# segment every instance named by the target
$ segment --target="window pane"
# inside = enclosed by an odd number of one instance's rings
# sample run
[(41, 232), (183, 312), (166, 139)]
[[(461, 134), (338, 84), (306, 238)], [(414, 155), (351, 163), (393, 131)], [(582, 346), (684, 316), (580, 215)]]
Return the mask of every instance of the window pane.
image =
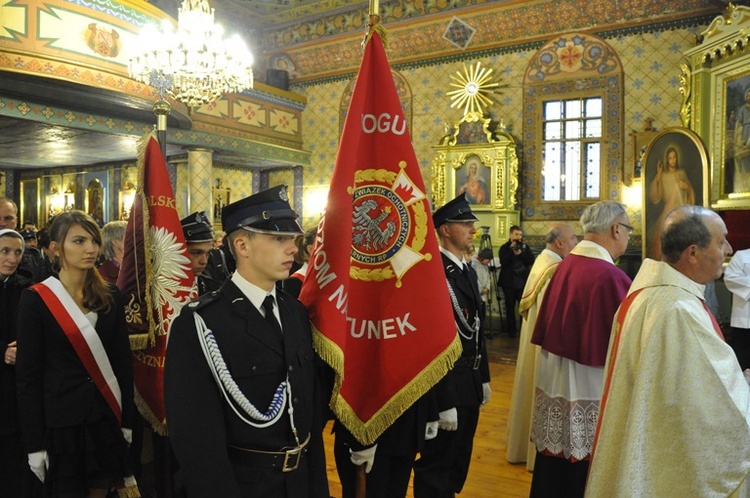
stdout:
[(593, 119), (585, 121), (585, 137), (590, 138), (601, 137), (602, 133), (602, 119)]
[(601, 97), (543, 102), (542, 173), (541, 186), (543, 201), (579, 201), (583, 199), (599, 199), (601, 192), (601, 152), (603, 148), (600, 142), (589, 142), (589, 140), (602, 140), (604, 124), (603, 119), (604, 106)]
[(560, 172), (560, 151), (562, 146), (562, 142), (547, 142), (544, 146), (542, 176), (542, 199), (546, 201), (555, 201), (560, 200), (560, 190), (559, 186)]
[(585, 176), (585, 197), (588, 199), (596, 199), (600, 197), (600, 181), (601, 161), (601, 147), (600, 143), (586, 143)]
[(568, 119), (577, 118), (581, 117), (581, 100), (571, 100), (565, 102), (565, 117)]
[(585, 113), (586, 117), (598, 117), (602, 116), (602, 99), (598, 97), (596, 98), (585, 99)]
[(565, 121), (565, 139), (576, 139), (581, 138), (582, 134), (581, 133), (581, 129), (582, 121)]
[(555, 140), (561, 138), (561, 122), (557, 121), (558, 122), (548, 122), (543, 125), (545, 130), (544, 135), (544, 140)]
[(577, 141), (566, 143), (565, 148), (564, 189), (564, 200), (576, 200), (580, 199), (580, 175), (581, 153), (581, 143)]
[(558, 101), (553, 102), (546, 102), (544, 105), (544, 120), (554, 120), (561, 119), (562, 102)]

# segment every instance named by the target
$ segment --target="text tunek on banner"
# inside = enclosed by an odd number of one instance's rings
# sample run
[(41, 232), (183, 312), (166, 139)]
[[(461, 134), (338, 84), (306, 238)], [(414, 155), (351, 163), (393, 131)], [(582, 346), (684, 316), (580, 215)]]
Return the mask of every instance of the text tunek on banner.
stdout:
[(308, 306), (314, 331), (314, 343), (317, 350), (337, 373), (331, 407), (350, 432), (363, 444), (370, 444), (412, 404), (440, 380), (452, 366), (461, 351), (424, 184), (379, 34), (375, 32), (367, 42), (341, 139), (325, 214), (319, 223), (314, 250), (300, 299)]

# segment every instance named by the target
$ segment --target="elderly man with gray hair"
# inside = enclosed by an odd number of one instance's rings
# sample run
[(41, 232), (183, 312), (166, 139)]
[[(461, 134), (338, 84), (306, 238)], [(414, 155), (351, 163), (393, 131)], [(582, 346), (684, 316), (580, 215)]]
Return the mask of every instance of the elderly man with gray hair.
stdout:
[(661, 233), (662, 261), (645, 259), (616, 316), (608, 354), (599, 428), (586, 493), (586, 497), (685, 496), (747, 496), (746, 490), (740, 488), (750, 469), (750, 389), (732, 350), (726, 343), (717, 322), (705, 304), (704, 293), (705, 284), (721, 277), (724, 259), (732, 253), (725, 224), (717, 214), (702, 206), (683, 206), (668, 213)]
[(578, 243), (578, 239), (572, 227), (565, 223), (553, 223), (548, 229), (545, 239), (546, 246), (536, 258), (523, 291), (519, 305), (519, 312), (522, 317), (521, 331), (507, 426), (507, 460), (512, 463), (526, 462), (527, 470), (533, 470), (537, 448), (530, 442), (531, 424), (534, 406), (536, 365), (540, 351), (539, 347), (530, 343), (540, 306), (551, 278), (560, 262), (565, 258)]
[(124, 253), (124, 239), (127, 226), (127, 221), (113, 221), (104, 225), (102, 232), (102, 250), (105, 261), (99, 266), (98, 270), (103, 279), (112, 284), (116, 284)]
[(612, 322), (617, 308), (627, 292), (632, 280), (613, 263), (626, 251), (632, 228), (624, 205), (613, 201), (602, 201), (587, 207), (579, 220), (585, 234), (582, 240), (558, 266), (550, 281), (539, 310), (531, 342), (541, 347), (537, 368), (534, 411), (531, 436), (537, 451), (530, 497), (583, 497), (601, 395), (604, 367)]

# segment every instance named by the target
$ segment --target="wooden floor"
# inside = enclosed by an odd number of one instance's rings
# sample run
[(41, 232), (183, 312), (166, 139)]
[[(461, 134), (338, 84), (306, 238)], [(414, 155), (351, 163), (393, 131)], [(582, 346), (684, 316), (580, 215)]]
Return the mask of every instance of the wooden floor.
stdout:
[[(487, 341), (490, 363), (492, 395), (490, 403), (481, 410), (468, 479), (460, 496), (470, 498), (528, 497), (532, 474), (526, 470), (525, 464), (511, 465), (506, 460), (506, 426), (512, 388), (518, 339), (496, 336), (492, 339)], [(333, 442), (329, 427), (325, 432), (329, 483), (332, 497), (341, 497), (341, 487), (336, 470), (332, 452)], [(407, 497), (413, 497), (411, 485)]]

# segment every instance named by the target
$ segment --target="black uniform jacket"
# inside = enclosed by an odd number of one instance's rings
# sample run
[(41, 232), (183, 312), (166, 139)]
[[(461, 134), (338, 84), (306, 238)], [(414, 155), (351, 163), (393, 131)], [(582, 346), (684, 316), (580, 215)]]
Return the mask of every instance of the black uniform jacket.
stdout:
[[(0, 358), (4, 358), (6, 350), (9, 344), (16, 340), (16, 316), (21, 293), (23, 289), (32, 284), (31, 279), (17, 272), (0, 282), (0, 332)], [(15, 365), (9, 365), (0, 360), (0, 436), (16, 433), (20, 431), (18, 416), (16, 389)]]
[[(169, 436), (180, 467), (177, 482), (185, 485), (189, 497), (214, 498), (285, 496), (290, 498), (329, 497), (322, 439), (322, 426), (315, 371), (315, 361), (308, 315), (301, 303), (281, 292), (276, 292), (284, 336), (282, 338), (229, 278), (218, 291), (207, 294), (183, 308), (171, 328), (165, 367), (165, 403)], [(199, 313), (214, 336), (232, 377), (244, 395), (261, 412), (267, 411), (277, 386), (288, 377), (291, 383), (294, 421), (301, 443), (310, 435), (307, 452), (298, 470), (284, 473), (277, 469), (248, 466), (229, 459), (228, 445), (252, 450), (275, 451), (295, 446), (287, 408), (276, 423), (264, 428), (254, 427), (242, 421), (229, 406), (218, 387), (199, 344), (193, 313)], [(286, 491), (279, 494), (279, 485)]]
[[(438, 399), (438, 407), (441, 412), (457, 406), (479, 406), (483, 400), (482, 383), (490, 381), (489, 368), (483, 332), (479, 330), (478, 347), (475, 339), (469, 340), (460, 335), (463, 350), (462, 355), (451, 370), (436, 387)], [(469, 266), (469, 279), (462, 273), (462, 269), (441, 252), (443, 265), (445, 270), (448, 283), (454, 293), (460, 309), (469, 325), (473, 325), (475, 316), (482, 303), (478, 287), (477, 277), (474, 269)], [(473, 369), (473, 363), (478, 354), (482, 355), (477, 369)], [(469, 335), (471, 331), (465, 330), (456, 316), (456, 321), (464, 335)], [(457, 312), (454, 308), (454, 317)]]
[[(17, 321), (17, 354), (16, 371), (19, 409), (23, 439), (27, 453), (44, 449), (45, 426), (54, 428), (71, 427), (94, 421), (112, 412), (79, 358), (69, 340), (39, 295), (33, 289), (25, 289), (22, 294), (19, 305)], [(122, 427), (133, 428), (136, 419), (133, 382), (132, 359), (122, 299), (116, 287), (109, 286), (115, 301), (108, 312), (99, 312), (95, 330), (100, 338), (121, 390), (122, 412)]]
[(222, 282), (217, 280), (210, 275), (205, 273), (197, 277), (198, 296), (218, 290), (221, 286)]

